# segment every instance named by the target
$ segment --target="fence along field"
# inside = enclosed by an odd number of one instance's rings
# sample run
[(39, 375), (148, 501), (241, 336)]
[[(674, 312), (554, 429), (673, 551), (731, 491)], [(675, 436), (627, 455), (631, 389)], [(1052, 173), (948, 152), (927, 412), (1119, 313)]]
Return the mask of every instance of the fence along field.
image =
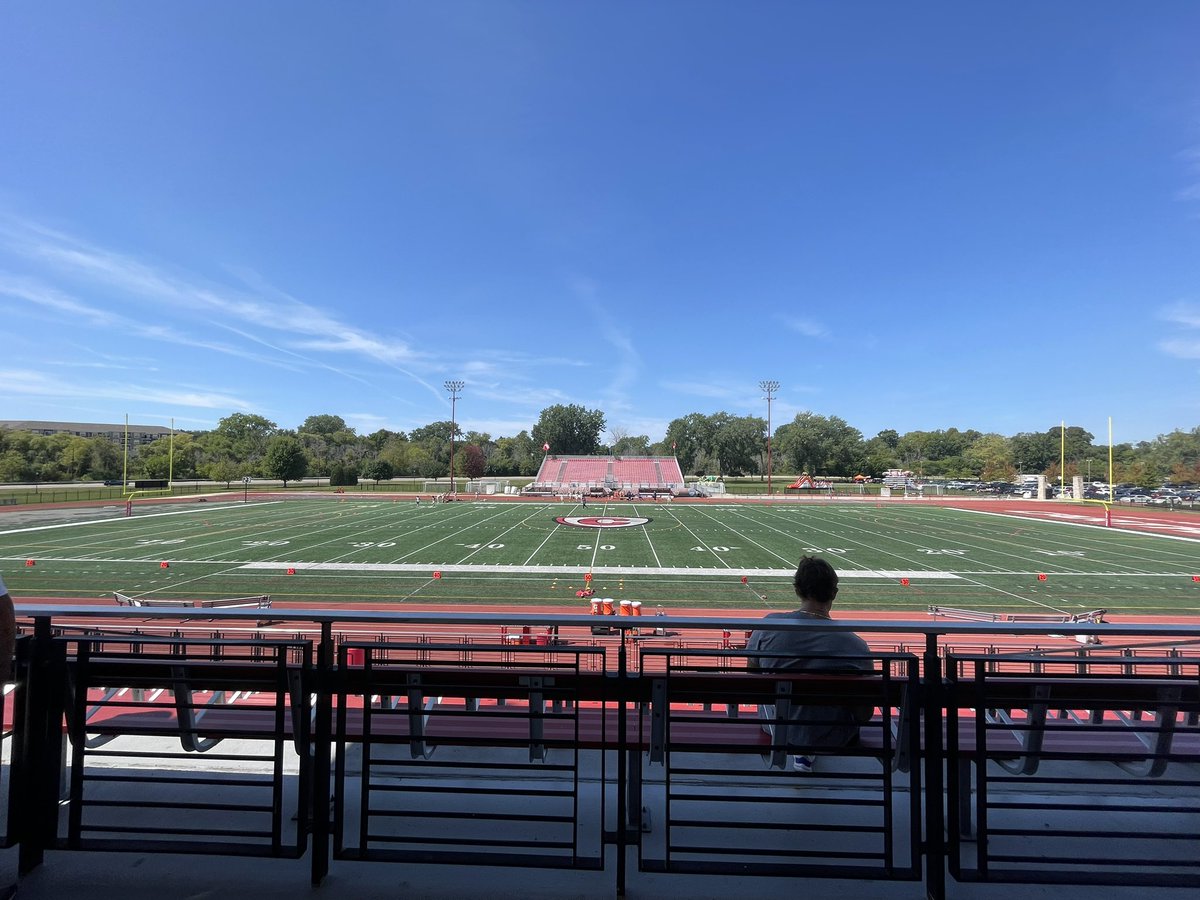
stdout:
[(769, 611), (795, 608), (790, 578), (800, 554), (827, 556), (842, 574), (839, 609), (925, 612), (931, 604), (992, 612), (1077, 614), (1101, 607), (1119, 614), (1191, 615), (1200, 610), (1200, 542), (1126, 531), (989, 515), (961, 509), (864, 503), (768, 506), (657, 504), (462, 503), (417, 505), (409, 500), (328, 498), (273, 501), (143, 504), (127, 519), (110, 507), (23, 526), (0, 521), (0, 561), (15, 597), (111, 599), (115, 590), (132, 597), (206, 600), (268, 593), (277, 602), (315, 603), (502, 604), (588, 609), (588, 601), (577, 596), (589, 583), (596, 596), (643, 601), (644, 610), (722, 608)]

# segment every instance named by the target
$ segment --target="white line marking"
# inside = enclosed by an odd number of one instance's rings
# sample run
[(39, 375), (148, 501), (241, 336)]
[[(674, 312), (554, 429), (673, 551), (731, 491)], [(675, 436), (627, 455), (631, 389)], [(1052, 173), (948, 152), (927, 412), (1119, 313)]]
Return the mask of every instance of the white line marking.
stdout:
[[(745, 575), (753, 577), (793, 577), (794, 569), (760, 569), (696, 568), (621, 566), (591, 568), (584, 566), (565, 566), (460, 564), (330, 563), (262, 561), (243, 564), (240, 568), (247, 570), (285, 570), (289, 568), (315, 572), (338, 571), (391, 572), (429, 572), (435, 569), (443, 572), (470, 573), (512, 572), (538, 574), (582, 574), (591, 571), (597, 574), (704, 575)], [(882, 570), (839, 570), (839, 577), (852, 579), (875, 578), (922, 580), (961, 580), (960, 576), (953, 573), (922, 570), (916, 571)]]

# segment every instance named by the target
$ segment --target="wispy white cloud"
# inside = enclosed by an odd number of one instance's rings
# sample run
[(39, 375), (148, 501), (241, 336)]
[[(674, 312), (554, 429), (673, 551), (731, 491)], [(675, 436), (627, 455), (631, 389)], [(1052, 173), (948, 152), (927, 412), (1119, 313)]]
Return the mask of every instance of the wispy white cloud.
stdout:
[(0, 295), (35, 305), (53, 313), (70, 315), (94, 324), (105, 325), (113, 325), (119, 323), (119, 318), (107, 311), (83, 303), (57, 289), (30, 278), (13, 275), (0, 271)]
[(608, 382), (599, 390), (606, 413), (610, 416), (618, 415), (633, 408), (630, 395), (637, 383), (642, 366), (641, 357), (629, 332), (622, 329), (600, 302), (601, 288), (595, 281), (581, 276), (577, 276), (569, 280), (568, 288), (590, 311), (596, 322), (596, 332), (611, 348), (612, 352), (606, 355), (604, 374), (608, 376)]
[(1193, 179), (1191, 183), (1182, 188), (1176, 195), (1176, 199), (1186, 202), (1200, 201), (1200, 143), (1180, 152), (1179, 157), (1183, 162), (1189, 178)]
[(1158, 345), (1160, 349), (1169, 355), (1179, 358), (1188, 359), (1200, 359), (1200, 335), (1192, 338), (1174, 338), (1161, 341)]
[(1158, 316), (1169, 322), (1191, 328), (1200, 329), (1200, 306), (1183, 302), (1179, 302), (1163, 309)]
[(1180, 301), (1161, 310), (1158, 317), (1178, 327), (1176, 334), (1158, 342), (1159, 349), (1170, 356), (1183, 359), (1200, 359), (1200, 306)]
[[(105, 327), (119, 332), (126, 338), (135, 338), (192, 347), (209, 351), (243, 358), (255, 362), (270, 365), (280, 365), (279, 360), (253, 353), (226, 343), (202, 339), (159, 322), (149, 322), (125, 316), (87, 304), (59, 289), (30, 278), (21, 278), (0, 273), (0, 295), (31, 304), (57, 317), (70, 316), (74, 323)], [(294, 366), (287, 366), (294, 371), (300, 371)]]
[[(507, 403), (533, 410), (539, 410), (547, 405), (575, 403), (579, 400), (557, 389), (543, 386), (531, 385), (527, 387), (504, 385), (491, 385), (468, 383), (466, 397), (475, 396), (481, 399)], [(532, 424), (527, 421), (521, 428), (527, 429)]]
[(825, 325), (814, 320), (791, 316), (777, 316), (778, 320), (787, 328), (805, 337), (825, 339), (831, 337), (831, 332)]
[(84, 382), (57, 379), (29, 370), (0, 370), (0, 392), (12, 395), (29, 395), (70, 399), (107, 399), (138, 402), (157, 402), (174, 406), (251, 411), (255, 408), (252, 404), (235, 395), (218, 390), (181, 386), (170, 387), (139, 384), (110, 384), (100, 385)]
[[(202, 320), (205, 325), (224, 326), (246, 338), (249, 328), (268, 331), (279, 336), (277, 343), (259, 342), (278, 351), (286, 349), (301, 357), (303, 352), (359, 356), (389, 365), (436, 394), (434, 387), (400, 364), (422, 358), (406, 341), (365, 332), (312, 305), (259, 282), (253, 294), (233, 287), (208, 285), (193, 277), (156, 268), (118, 252), (107, 250), (33, 223), (9, 218), (0, 229), (0, 239), (8, 249), (28, 261), (39, 263), (57, 276), (103, 283), (123, 301), (154, 305), (159, 321), (170, 312)], [(225, 344), (185, 339), (163, 325), (142, 327), (144, 336), (239, 355), (238, 348)], [(47, 304), (71, 302), (64, 293), (50, 289), (35, 296), (27, 289), (25, 299)], [(95, 317), (116, 315), (80, 305), (78, 311)], [(329, 371), (346, 374), (341, 368), (329, 367)], [(269, 361), (252, 355), (256, 362)]]

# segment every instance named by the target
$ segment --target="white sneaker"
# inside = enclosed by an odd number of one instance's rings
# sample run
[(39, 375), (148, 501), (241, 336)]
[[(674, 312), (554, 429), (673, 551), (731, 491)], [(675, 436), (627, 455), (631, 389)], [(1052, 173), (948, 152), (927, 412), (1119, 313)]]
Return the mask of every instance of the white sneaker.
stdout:
[(814, 767), (815, 759), (810, 757), (795, 755), (793, 758), (793, 763), (792, 767), (794, 771), (807, 774), (812, 772)]

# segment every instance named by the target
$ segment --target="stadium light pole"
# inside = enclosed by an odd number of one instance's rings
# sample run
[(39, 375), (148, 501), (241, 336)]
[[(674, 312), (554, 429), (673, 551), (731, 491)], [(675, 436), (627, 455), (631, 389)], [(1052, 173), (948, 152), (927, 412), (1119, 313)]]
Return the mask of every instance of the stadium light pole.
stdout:
[(452, 425), (450, 439), (451, 444), (450, 461), (450, 494), (456, 493), (455, 488), (454, 463), (455, 455), (455, 443), (456, 421), (455, 417), (456, 401), (465, 384), (463, 380), (445, 380), (444, 385), (445, 390), (449, 393), (452, 404)]
[(780, 384), (777, 380), (761, 380), (758, 385), (764, 391), (768, 409), (767, 452), (767, 469), (768, 499), (772, 492), (772, 443), (771, 406), (774, 394), (778, 391)]

